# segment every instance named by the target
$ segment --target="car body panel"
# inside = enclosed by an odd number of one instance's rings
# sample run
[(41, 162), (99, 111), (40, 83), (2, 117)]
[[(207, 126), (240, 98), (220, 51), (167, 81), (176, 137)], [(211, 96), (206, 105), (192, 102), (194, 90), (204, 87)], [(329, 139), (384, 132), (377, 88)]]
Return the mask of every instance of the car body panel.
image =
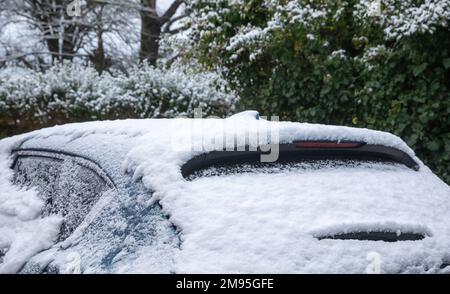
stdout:
[[(80, 256), (80, 272), (152, 272), (311, 273), (362, 273), (371, 268), (370, 257), (374, 254), (382, 259), (381, 272), (440, 272), (448, 270), (440, 268), (450, 260), (450, 224), (446, 215), (450, 208), (450, 188), (431, 172), (401, 139), (389, 133), (344, 127), (258, 120), (253, 117), (243, 116), (224, 120), (218, 119), (133, 120), (71, 124), (42, 130), (0, 141), (2, 156), (8, 154), (9, 159), (0, 162), (4, 177), (14, 161), (14, 150), (43, 150), (59, 153), (73, 154), (94, 161), (111, 179), (116, 188), (101, 196), (72, 235), (31, 258), (22, 269), (23, 272), (70, 272), (71, 260)], [(370, 166), (336, 168), (328, 167), (315, 170), (295, 169), (274, 174), (260, 173), (207, 177), (186, 181), (180, 169), (185, 163), (199, 155), (229, 147), (247, 146), (258, 147), (268, 144), (318, 140), (331, 141), (352, 141), (395, 148), (409, 155), (418, 165), (417, 172), (402, 165), (374, 164)], [(378, 230), (425, 234), (424, 240), (395, 242), (319, 239), (319, 235)], [(210, 139), (218, 137), (228, 138), (221, 144)]]

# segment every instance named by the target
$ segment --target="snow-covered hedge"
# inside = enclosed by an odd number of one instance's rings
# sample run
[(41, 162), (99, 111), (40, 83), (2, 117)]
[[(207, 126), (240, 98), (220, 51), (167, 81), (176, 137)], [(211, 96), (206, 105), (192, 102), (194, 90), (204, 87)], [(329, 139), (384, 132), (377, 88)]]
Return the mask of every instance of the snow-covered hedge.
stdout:
[(170, 118), (180, 116), (192, 116), (195, 107), (201, 107), (206, 114), (225, 115), (233, 106), (236, 97), (233, 92), (228, 91), (226, 83), (215, 75), (210, 73), (196, 73), (179, 69), (163, 70), (146, 65), (131, 68), (127, 74), (119, 73), (99, 75), (94, 68), (70, 63), (58, 65), (45, 72), (39, 72), (18, 68), (8, 68), (0, 71), (0, 125), (3, 135), (9, 135), (16, 132), (38, 128), (44, 126), (76, 121), (128, 118)]
[(239, 54), (244, 54), (250, 50), (250, 54), (254, 56), (260, 53), (262, 49), (267, 47), (267, 42), (273, 39), (281, 31), (295, 27), (301, 27), (308, 32), (310, 39), (322, 35), (328, 30), (338, 33), (335, 29), (343, 29), (333, 26), (341, 21), (352, 22), (350, 25), (358, 27), (361, 31), (354, 31), (352, 37), (368, 37), (370, 28), (382, 34), (384, 40), (398, 40), (418, 34), (435, 33), (439, 28), (448, 27), (450, 19), (450, 0), (346, 0), (332, 1), (302, 0), (251, 0), (247, 1), (233, 0), (191, 0), (190, 5), (194, 9), (193, 34), (210, 41), (207, 45), (211, 50), (225, 49), (236, 54), (235, 59)]

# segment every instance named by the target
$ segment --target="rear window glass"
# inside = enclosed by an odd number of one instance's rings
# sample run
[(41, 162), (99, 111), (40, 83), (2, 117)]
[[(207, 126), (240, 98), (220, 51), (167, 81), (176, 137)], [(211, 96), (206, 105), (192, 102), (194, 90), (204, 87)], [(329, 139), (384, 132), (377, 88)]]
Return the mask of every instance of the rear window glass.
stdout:
[(305, 141), (276, 145), (274, 149), (269, 152), (260, 148), (251, 151), (249, 145), (242, 150), (218, 150), (196, 156), (187, 161), (181, 168), (182, 177), (189, 180), (201, 176), (210, 176), (234, 173), (239, 173), (259, 171), (267, 172), (271, 173), (292, 168), (299, 169), (316, 169), (344, 167), (355, 167), (363, 165), (367, 163), (378, 163), (401, 164), (410, 169), (416, 171), (420, 169), (419, 165), (411, 156), (400, 150), (392, 147), (352, 142), (341, 143), (329, 141), (320, 142), (312, 141)]
[(387, 162), (363, 161), (341, 160), (317, 160), (315, 161), (291, 162), (259, 163), (235, 164), (217, 165), (195, 171), (186, 178), (189, 182), (198, 178), (230, 175), (243, 174), (253, 174), (263, 173), (268, 174), (287, 173), (303, 171), (311, 171), (329, 169), (367, 168), (374, 170), (388, 170), (409, 169), (402, 164)]

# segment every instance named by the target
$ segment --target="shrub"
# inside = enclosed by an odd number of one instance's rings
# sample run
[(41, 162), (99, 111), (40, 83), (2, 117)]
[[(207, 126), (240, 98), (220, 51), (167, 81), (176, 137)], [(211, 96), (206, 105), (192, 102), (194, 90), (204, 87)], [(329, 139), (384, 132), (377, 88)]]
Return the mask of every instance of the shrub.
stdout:
[(180, 116), (192, 116), (195, 107), (201, 107), (207, 115), (226, 115), (232, 108), (236, 96), (228, 90), (224, 81), (209, 73), (196, 73), (183, 71), (179, 69), (163, 70), (146, 65), (132, 68), (127, 75), (120, 73), (99, 75), (94, 68), (69, 63), (55, 66), (45, 72), (37, 72), (30, 70), (15, 68), (8, 68), (0, 72), (0, 127), (4, 136), (52, 125), (78, 121), (112, 119), (129, 118), (170, 118)]

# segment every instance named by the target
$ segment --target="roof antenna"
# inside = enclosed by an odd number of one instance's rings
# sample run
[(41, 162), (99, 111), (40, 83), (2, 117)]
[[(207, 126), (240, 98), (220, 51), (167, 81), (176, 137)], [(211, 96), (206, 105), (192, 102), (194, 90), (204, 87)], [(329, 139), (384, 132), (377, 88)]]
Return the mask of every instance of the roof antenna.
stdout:
[(227, 118), (228, 119), (250, 119), (254, 120), (254, 119), (258, 120), (260, 119), (260, 115), (258, 111), (254, 110), (249, 110), (238, 113), (237, 113)]

